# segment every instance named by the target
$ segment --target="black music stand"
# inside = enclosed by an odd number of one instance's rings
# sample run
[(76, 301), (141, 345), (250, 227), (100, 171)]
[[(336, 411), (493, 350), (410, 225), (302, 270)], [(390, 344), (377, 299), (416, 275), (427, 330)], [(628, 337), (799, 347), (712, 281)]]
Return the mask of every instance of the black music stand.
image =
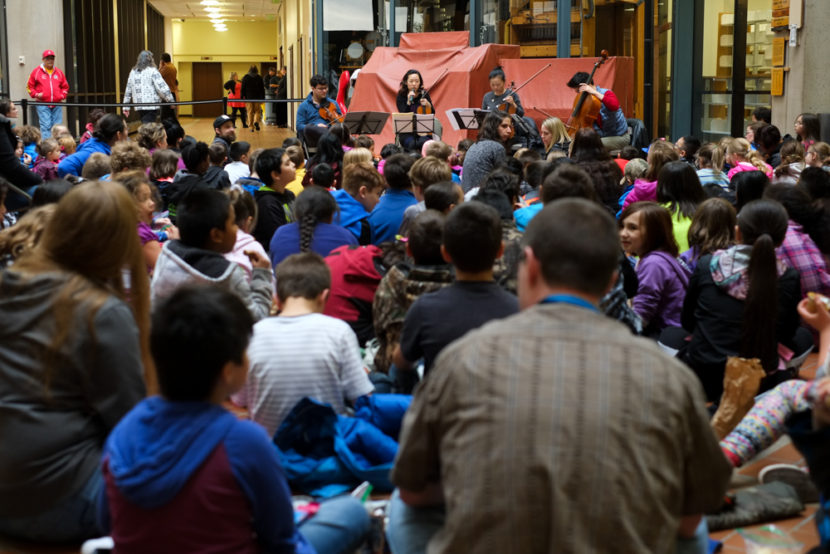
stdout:
[(361, 135), (365, 134), (372, 135), (380, 134), (386, 123), (390, 114), (383, 112), (370, 112), (372, 111), (354, 112), (351, 111), (347, 113), (343, 122), (352, 135)]
[(435, 120), (434, 114), (398, 113), (392, 114), (394, 130), (396, 135), (411, 133), (422, 135), (430, 135), (434, 134)]
[(454, 108), (456, 109), (447, 110), (446, 114), (454, 130), (476, 130), (480, 128), (482, 123), (488, 112), (488, 111), (472, 108)]

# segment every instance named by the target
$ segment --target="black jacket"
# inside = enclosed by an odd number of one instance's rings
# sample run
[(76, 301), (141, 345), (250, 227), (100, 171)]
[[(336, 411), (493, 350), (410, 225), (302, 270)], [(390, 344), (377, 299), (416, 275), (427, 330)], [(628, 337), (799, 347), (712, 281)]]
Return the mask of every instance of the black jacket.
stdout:
[(249, 72), (241, 79), (241, 98), (246, 99), (261, 100), (265, 98), (265, 87), (263, 79), (259, 74)]
[(271, 190), (257, 190), (254, 195), (258, 210), (258, 216), (256, 226), (252, 234), (265, 250), (269, 252), (271, 240), (276, 230), (281, 226), (293, 221), (292, 213), (295, 196), (293, 192), (286, 190), (281, 193)]
[[(43, 182), (40, 176), (31, 171), (22, 164), (14, 153), (18, 140), (11, 128), (11, 122), (7, 117), (0, 115), (0, 175), (13, 185), (25, 192), (31, 187)], [(6, 200), (6, 205), (12, 210), (28, 204), (28, 200), (9, 190)]]

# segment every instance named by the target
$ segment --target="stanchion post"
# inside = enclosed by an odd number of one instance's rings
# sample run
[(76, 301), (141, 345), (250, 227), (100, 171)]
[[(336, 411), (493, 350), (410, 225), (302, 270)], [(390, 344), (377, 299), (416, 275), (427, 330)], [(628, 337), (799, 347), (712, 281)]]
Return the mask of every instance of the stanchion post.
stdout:
[(29, 102), (28, 99), (24, 98), (20, 100), (20, 107), (22, 111), (23, 115), (23, 125), (28, 125), (28, 106)]

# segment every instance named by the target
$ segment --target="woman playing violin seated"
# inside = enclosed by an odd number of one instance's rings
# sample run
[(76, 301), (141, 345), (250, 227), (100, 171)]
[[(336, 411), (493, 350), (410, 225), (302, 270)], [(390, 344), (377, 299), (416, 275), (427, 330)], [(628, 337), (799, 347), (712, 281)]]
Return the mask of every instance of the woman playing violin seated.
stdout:
[[(434, 107), (428, 92), (423, 87), (423, 80), (420, 72), (411, 68), (403, 77), (396, 99), (397, 110), (401, 113), (434, 113)], [(419, 135), (415, 133), (402, 133), (398, 135), (402, 147), (409, 151), (420, 151), (425, 143), (433, 137), (429, 135)]]
[(538, 138), (539, 134), (533, 119), (526, 116), (518, 93), (514, 91), (511, 82), (511, 87), (506, 87), (506, 77), (502, 67), (496, 67), (489, 73), (489, 84), (491, 91), (485, 94), (482, 101), (482, 110), (489, 111), (501, 111), (518, 117), (519, 121), (514, 120), (516, 135), (523, 146), (532, 147), (533, 140)]

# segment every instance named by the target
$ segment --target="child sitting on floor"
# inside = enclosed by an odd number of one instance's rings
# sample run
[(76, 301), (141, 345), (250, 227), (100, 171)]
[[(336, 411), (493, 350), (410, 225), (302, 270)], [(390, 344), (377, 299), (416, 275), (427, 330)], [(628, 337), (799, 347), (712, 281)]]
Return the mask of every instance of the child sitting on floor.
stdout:
[(57, 169), (57, 162), (59, 161), (61, 154), (60, 146), (56, 139), (50, 138), (42, 141), (38, 146), (38, 151), (39, 155), (34, 165), (33, 171), (41, 177), (45, 181), (53, 180), (58, 178)]
[(332, 193), (340, 209), (339, 220), (336, 216), (335, 221), (352, 233), (361, 245), (367, 245), (371, 243), (372, 234), (369, 222), (369, 215), (378, 203), (384, 188), (383, 178), (369, 162), (352, 163), (343, 169), (343, 188)]
[(346, 497), (321, 504), (316, 516), (295, 527), (290, 491), (273, 446), (261, 426), (237, 418), (221, 406), (224, 400), (242, 386), (249, 372), (246, 351), (254, 323), (240, 299), (216, 286), (182, 287), (154, 311), (150, 341), (163, 395), (142, 400), (114, 429), (105, 446), (102, 465), (106, 486), (99, 503), (99, 517), (120, 552), (195, 552), (199, 551), (246, 552), (289, 552), (305, 554), (355, 551), (368, 531), (368, 515), (356, 499)]
[(293, 254), (279, 264), (276, 270), (279, 317), (271, 317), (256, 324), (248, 353), (251, 363), (251, 371), (245, 384), (233, 398), (235, 403), (249, 409), (252, 420), (264, 426), (271, 437), (293, 407), (305, 396), (329, 404), (338, 413), (345, 413), (346, 403), (372, 393), (374, 389), (363, 366), (357, 339), (349, 325), (342, 321), (322, 314), (331, 287), (331, 277), (327, 265), (319, 255), (312, 253)]
[(172, 294), (176, 289), (185, 284), (203, 282), (221, 285), (235, 293), (243, 300), (256, 320), (266, 317), (270, 311), (273, 292), (269, 259), (252, 250), (245, 251), (253, 265), (252, 278), (250, 284), (243, 269), (238, 265), (227, 260), (223, 255), (233, 249), (237, 239), (237, 228), (235, 212), (228, 196), (220, 191), (204, 188), (195, 188), (179, 204), (177, 225), (181, 239), (166, 242), (157, 260), (151, 286), (151, 300), (155, 302)]

